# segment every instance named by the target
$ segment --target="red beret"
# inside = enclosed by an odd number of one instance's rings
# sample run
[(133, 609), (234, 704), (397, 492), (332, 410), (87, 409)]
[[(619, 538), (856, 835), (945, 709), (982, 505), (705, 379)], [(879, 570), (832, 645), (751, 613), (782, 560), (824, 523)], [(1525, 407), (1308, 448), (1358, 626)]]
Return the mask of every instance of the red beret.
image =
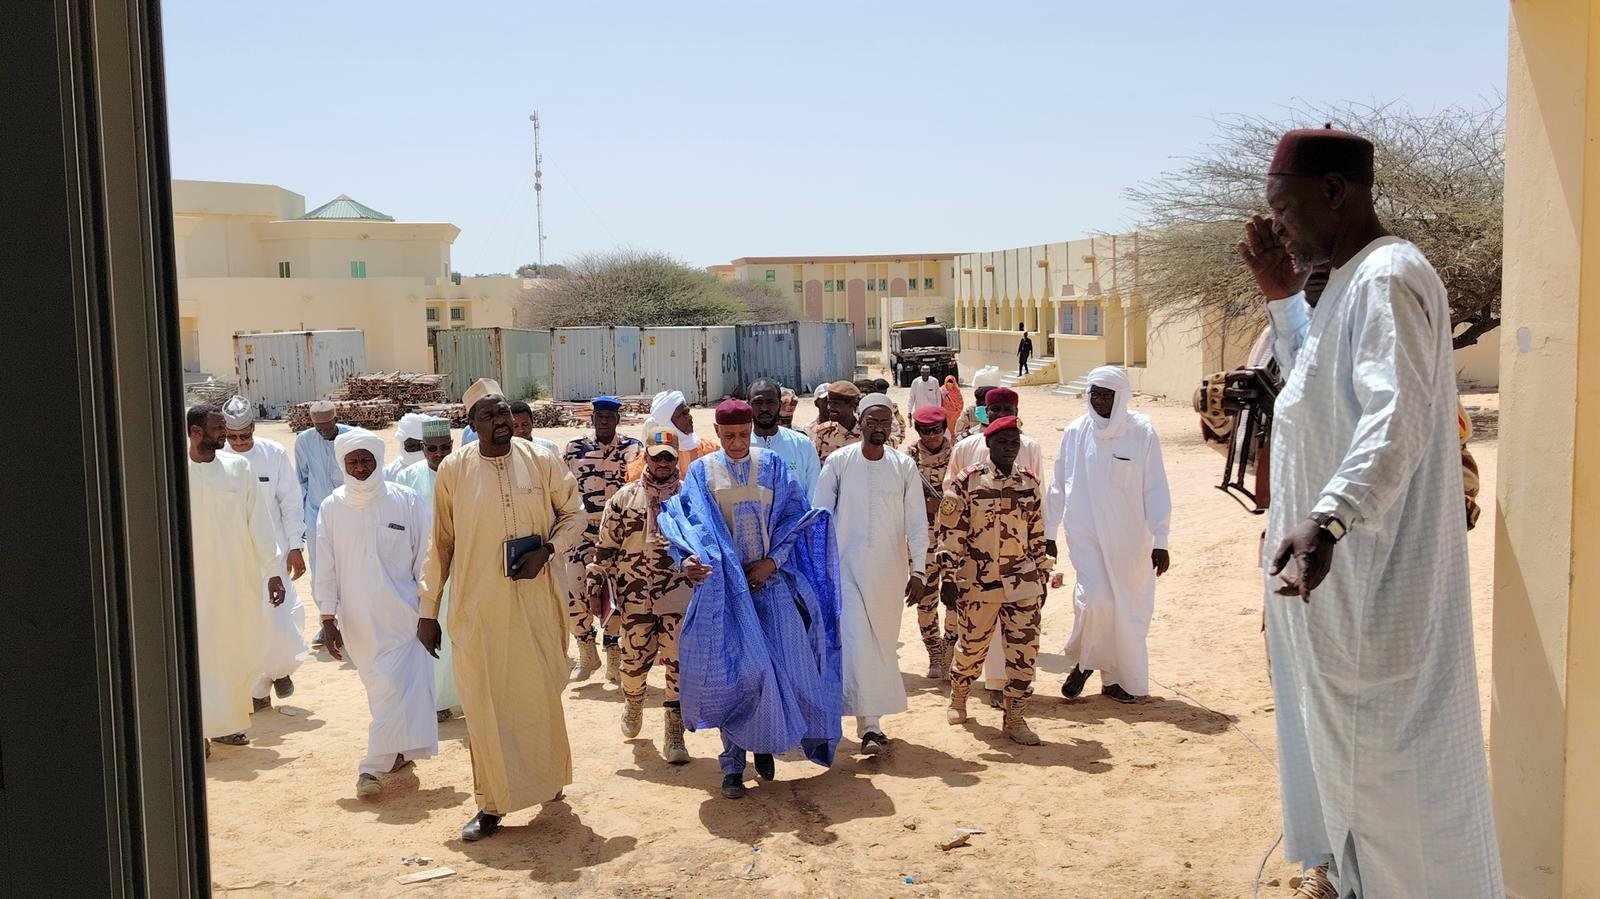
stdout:
[(987, 394), (984, 399), (985, 405), (1008, 402), (1014, 405), (1019, 403), (1018, 395), (1013, 389), (1006, 387), (994, 387)]
[(1015, 416), (1005, 416), (994, 421), (988, 424), (984, 431), (985, 436), (991, 436), (1002, 431), (1019, 429), (1019, 419)]
[(1269, 175), (1323, 176), (1329, 174), (1341, 174), (1359, 183), (1371, 185), (1374, 172), (1374, 146), (1369, 140), (1352, 133), (1327, 127), (1319, 129), (1298, 129), (1287, 132), (1280, 138), (1268, 171)]
[(730, 398), (720, 403), (715, 410), (715, 423), (721, 425), (734, 425), (749, 424), (753, 422), (753, 409), (747, 402), (734, 398)]
[(913, 417), (916, 423), (925, 425), (946, 424), (946, 415), (939, 406), (924, 406), (915, 410)]

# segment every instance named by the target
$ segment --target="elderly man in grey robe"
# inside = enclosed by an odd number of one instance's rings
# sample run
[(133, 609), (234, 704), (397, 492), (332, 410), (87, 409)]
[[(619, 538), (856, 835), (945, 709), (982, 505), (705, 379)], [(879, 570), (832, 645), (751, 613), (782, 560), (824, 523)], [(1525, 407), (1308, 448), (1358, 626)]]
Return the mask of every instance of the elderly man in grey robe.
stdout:
[[(1276, 703), (1286, 854), (1338, 896), (1499, 897), (1504, 891), (1489, 789), (1475, 669), (1449, 303), (1441, 280), (1417, 247), (1386, 232), (1372, 203), (1373, 145), (1361, 137), (1329, 128), (1286, 133), (1275, 150), (1266, 190), (1272, 219), (1254, 218), (1239, 249), (1266, 298), (1286, 383), (1276, 402), (1272, 436), (1271, 505), (1265, 548), (1267, 627)], [(1313, 313), (1300, 292), (1310, 269), (1324, 262), (1334, 267)]]
[(859, 407), (862, 439), (833, 452), (823, 466), (812, 504), (832, 513), (840, 552), (841, 637), (844, 713), (856, 716), (857, 736), (864, 753), (875, 754), (887, 750), (889, 743), (880, 718), (906, 710), (907, 698), (898, 663), (898, 642), (905, 606), (915, 606), (921, 597), (929, 538), (922, 477), (915, 461), (889, 444), (894, 406), (884, 394), (874, 393), (863, 399)]
[[(303, 493), (304, 529), (307, 554), (314, 557), (317, 520), (322, 501), (342, 483), (343, 474), (334, 455), (333, 444), (338, 435), (349, 430), (350, 426), (337, 422), (335, 405), (326, 399), (310, 403), (309, 411), (312, 427), (297, 435), (293, 449), (297, 476)], [(325, 633), (320, 629), (312, 644), (320, 646), (325, 644)], [(308, 567), (314, 566), (314, 558), (308, 558)]]

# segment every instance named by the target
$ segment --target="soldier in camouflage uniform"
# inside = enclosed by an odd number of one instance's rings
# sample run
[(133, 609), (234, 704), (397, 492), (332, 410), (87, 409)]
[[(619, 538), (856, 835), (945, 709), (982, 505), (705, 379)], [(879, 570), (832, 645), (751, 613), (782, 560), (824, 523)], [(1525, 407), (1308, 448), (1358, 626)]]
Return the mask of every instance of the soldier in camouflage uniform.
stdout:
[(840, 380), (829, 384), (827, 396), (828, 420), (815, 423), (807, 432), (817, 450), (820, 463), (825, 463), (829, 455), (836, 450), (861, 439), (860, 425), (855, 413), (861, 397), (861, 390), (852, 382)]
[[(942, 409), (933, 405), (915, 410), (914, 419), (918, 437), (906, 447), (905, 452), (916, 462), (924, 483), (924, 492), (930, 503), (928, 518), (931, 548), (938, 548), (937, 510), (942, 499), (942, 484), (946, 474), (953, 445), (946, 428), (947, 423)], [(938, 611), (942, 595), (941, 584), (929, 579), (917, 607), (918, 626), (929, 657), (928, 678), (940, 680), (947, 679), (958, 635), (957, 615), (954, 601), (945, 601), (944, 631), (941, 636)]]
[(1004, 734), (1016, 743), (1035, 746), (1040, 742), (1023, 717), (1024, 702), (1031, 693), (1040, 636), (1041, 613), (1052, 563), (1046, 549), (1039, 481), (1034, 475), (1014, 465), (1022, 442), (1016, 417), (1009, 416), (990, 423), (985, 430), (991, 461), (970, 467), (953, 480), (941, 504), (939, 519), (941, 546), (936, 560), (942, 574), (953, 580), (960, 595), (960, 639), (953, 671), (948, 719), (953, 725), (965, 722), (969, 687), (979, 675), (990, 642), (1000, 630), (1004, 648), (1007, 680), (1003, 689)]
[[(601, 396), (591, 401), (593, 436), (574, 439), (564, 449), (563, 458), (577, 482), (587, 518), (584, 534), (567, 557), (576, 576), (591, 562), (605, 503), (625, 484), (628, 466), (642, 455), (642, 445), (637, 439), (619, 435), (620, 403), (615, 397)], [(608, 615), (610, 589), (592, 593), (585, 588), (582, 577), (574, 577), (567, 603), (569, 627), (578, 644), (578, 656), (573, 679), (585, 680), (599, 668), (599, 657), (595, 645), (594, 618)], [(620, 648), (618, 643), (621, 621), (613, 615), (607, 622), (605, 636), (607, 679), (614, 684), (620, 681)]]
[(635, 738), (641, 730), (646, 679), (653, 664), (659, 660), (665, 672), (665, 726), (661, 754), (671, 765), (689, 762), (679, 701), (677, 635), (696, 581), (674, 561), (665, 538), (654, 528), (654, 511), (679, 490), (678, 441), (674, 433), (658, 426), (647, 433), (644, 448), (647, 457), (643, 476), (626, 484), (606, 503), (592, 560), (587, 569), (587, 582), (592, 595), (603, 591), (608, 583), (615, 586), (621, 622), (621, 686), (626, 702), (621, 727), (625, 738)]

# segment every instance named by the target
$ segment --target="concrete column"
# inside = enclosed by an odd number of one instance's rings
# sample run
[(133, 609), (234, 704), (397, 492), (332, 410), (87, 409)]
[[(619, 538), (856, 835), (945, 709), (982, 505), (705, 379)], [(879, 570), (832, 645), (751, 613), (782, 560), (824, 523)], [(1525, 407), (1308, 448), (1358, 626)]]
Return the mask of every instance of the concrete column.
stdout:
[(1518, 897), (1591, 896), (1600, 859), (1600, 455), (1600, 52), (1600, 0), (1514, 0), (1511, 5), (1506, 153), (1500, 445), (1497, 488), (1491, 770), (1507, 890)]

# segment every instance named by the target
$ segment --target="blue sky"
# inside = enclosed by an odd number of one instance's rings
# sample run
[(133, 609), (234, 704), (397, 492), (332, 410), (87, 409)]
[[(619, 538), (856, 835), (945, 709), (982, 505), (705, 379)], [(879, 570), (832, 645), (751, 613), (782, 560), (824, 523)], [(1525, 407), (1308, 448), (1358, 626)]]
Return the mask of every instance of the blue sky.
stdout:
[(1403, 100), (1422, 111), (1494, 97), (1505, 89), (1506, 7), (1494, 0), (1318, 4), (1246, 2), (988, 3), (571, 3), (413, 0), (259, 3), (169, 0), (163, 3), (174, 177), (275, 183), (305, 195), (310, 208), (342, 192), (404, 220), (451, 221), (463, 228), (452, 258), (464, 273), (507, 271), (536, 257), (528, 111), (537, 106), (544, 123), (547, 260), (623, 245), (666, 251), (701, 266), (745, 255), (987, 250), (1063, 239), (1124, 226), (1132, 214), (1121, 191), (1204, 144), (1218, 114), (1276, 112), (1295, 102)]

